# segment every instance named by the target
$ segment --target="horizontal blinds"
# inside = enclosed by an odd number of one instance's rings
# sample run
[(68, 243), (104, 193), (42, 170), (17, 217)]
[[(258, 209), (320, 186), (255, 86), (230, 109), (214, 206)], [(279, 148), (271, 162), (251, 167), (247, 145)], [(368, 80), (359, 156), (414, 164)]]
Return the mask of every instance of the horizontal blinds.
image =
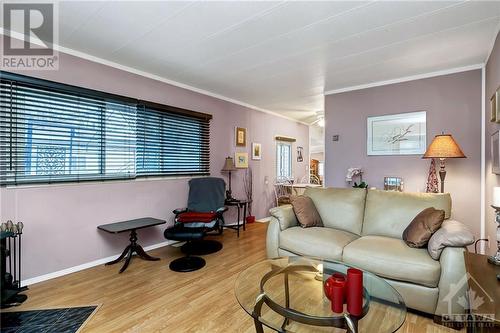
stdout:
[(2, 111), (0, 121), (0, 144), (1, 154), (0, 163), (2, 184), (10, 184), (91, 180), (113, 178), (129, 178), (135, 176), (135, 117), (136, 109), (133, 105), (59, 91), (8, 80), (0, 79), (0, 106)]
[(138, 109), (137, 124), (137, 162), (136, 166), (137, 174), (141, 176), (162, 175), (204, 175), (209, 174), (209, 119), (197, 118), (175, 113), (170, 113), (145, 105), (140, 105)]
[(11, 75), (0, 77), (0, 184), (6, 185), (134, 178), (138, 176), (173, 175), (194, 175), (209, 174), (209, 117), (194, 117), (180, 113), (167, 112), (138, 104), (130, 99), (119, 100), (105, 97), (104, 93), (89, 94), (89, 90), (81, 89), (84, 93), (59, 88), (59, 84), (36, 84), (36, 79), (24, 80), (13, 80)]

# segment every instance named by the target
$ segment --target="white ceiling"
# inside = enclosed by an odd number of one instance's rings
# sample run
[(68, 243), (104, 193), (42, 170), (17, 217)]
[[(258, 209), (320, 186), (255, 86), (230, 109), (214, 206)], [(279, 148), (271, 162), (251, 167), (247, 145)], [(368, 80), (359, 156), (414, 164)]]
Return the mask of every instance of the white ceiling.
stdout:
[(315, 112), (323, 109), (323, 92), (357, 85), (482, 63), (487, 56), (500, 22), (500, 1), (478, 2), (411, 1), (407, 2), (358, 2), (173, 2), (117, 1), (91, 2), (70, 1), (59, 3), (59, 45), (146, 72), (301, 120), (313, 121)]

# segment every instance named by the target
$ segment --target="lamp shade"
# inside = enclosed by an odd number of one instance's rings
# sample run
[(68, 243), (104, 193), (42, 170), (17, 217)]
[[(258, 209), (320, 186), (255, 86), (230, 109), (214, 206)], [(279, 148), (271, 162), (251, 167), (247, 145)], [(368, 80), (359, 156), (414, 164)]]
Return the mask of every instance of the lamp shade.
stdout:
[(223, 172), (236, 171), (237, 169), (234, 164), (233, 158), (231, 157), (226, 157), (224, 165), (221, 171)]
[(441, 134), (436, 136), (428, 147), (423, 157), (424, 158), (466, 158), (466, 157), (457, 143), (454, 139), (451, 134)]

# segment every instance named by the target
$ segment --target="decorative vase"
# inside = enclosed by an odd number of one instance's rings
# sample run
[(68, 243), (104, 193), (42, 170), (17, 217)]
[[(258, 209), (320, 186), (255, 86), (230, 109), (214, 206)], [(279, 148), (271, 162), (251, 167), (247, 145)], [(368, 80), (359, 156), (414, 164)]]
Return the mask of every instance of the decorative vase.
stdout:
[(343, 313), (343, 308), (345, 297), (345, 293), (346, 283), (345, 276), (339, 273), (335, 273), (325, 281), (324, 288), (325, 293), (326, 297), (330, 300), (331, 304), (331, 310), (336, 313)]
[(247, 224), (254, 223), (255, 221), (255, 216), (251, 215), (246, 217), (246, 222)]
[(363, 293), (363, 273), (360, 269), (350, 268), (347, 271), (347, 285), (346, 289), (347, 299), (347, 310), (351, 315), (358, 316), (362, 315)]

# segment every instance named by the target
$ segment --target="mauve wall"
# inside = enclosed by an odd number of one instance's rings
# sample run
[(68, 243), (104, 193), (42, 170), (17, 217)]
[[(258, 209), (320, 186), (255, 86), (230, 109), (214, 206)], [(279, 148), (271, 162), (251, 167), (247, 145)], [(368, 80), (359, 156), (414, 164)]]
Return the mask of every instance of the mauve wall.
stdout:
[(495, 214), (491, 206), (493, 202), (492, 194), (494, 186), (500, 186), (500, 177), (492, 173), (491, 144), (491, 135), (500, 129), (500, 125), (489, 121), (490, 111), (490, 98), (500, 86), (500, 34), (497, 35), (494, 47), (485, 68), (485, 98), (486, 112), (485, 137), (486, 147), (485, 151), (486, 157), (485, 169), (486, 177), (486, 184), (485, 188), (486, 192), (485, 209), (486, 213), (485, 230), (486, 231), (485, 236), (490, 239), (490, 244), (486, 249), (489, 254), (494, 254), (497, 248), (496, 243), (496, 231)]
[[(145, 216), (152, 216), (172, 221), (172, 210), (187, 205), (188, 178), (180, 179), (158, 179), (30, 187), (0, 188), (0, 221), (4, 222), (9, 219), (25, 222), (25, 232), (23, 240), (23, 280), (120, 253), (128, 241), (128, 235), (113, 236), (96, 230), (96, 225)], [(211, 131), (211, 176), (220, 176), (225, 156), (234, 156), (235, 151), (251, 152), (251, 142), (262, 143), (262, 161), (249, 161), (254, 177), (254, 214), (259, 218), (266, 217), (274, 199), (272, 184), (275, 178), (275, 135), (284, 135), (294, 137), (298, 140), (294, 145), (294, 177), (301, 178), (306, 172), (308, 149), (308, 126), (154, 80), (69, 55), (60, 54), (59, 71), (19, 72), (22, 74), (175, 106), (212, 114)], [(164, 226), (139, 231), (140, 243), (145, 246), (165, 241), (162, 234)], [(235, 148), (234, 143), (234, 126), (247, 127), (247, 148)], [(233, 178), (233, 191), (236, 197), (244, 197), (242, 178), (244, 170), (236, 172)], [(296, 146), (304, 146), (304, 162), (296, 162)], [(234, 219), (234, 212), (228, 212), (228, 223)], [(269, 179), (269, 185), (264, 182), (266, 175)]]
[[(367, 117), (417, 111), (427, 111), (427, 139), (428, 145), (435, 135), (444, 131), (452, 134), (467, 155), (467, 159), (447, 160), (446, 191), (451, 193), (453, 201), (453, 217), (470, 226), (477, 237), (480, 233), (480, 187), (481, 155), (481, 70), (460, 73), (342, 93), (326, 96), (325, 105), (326, 128), (325, 165), (325, 177), (327, 186), (347, 187), (345, 178), (347, 167), (362, 167), (365, 171), (364, 178), (371, 187), (383, 188), (383, 176), (398, 176), (404, 178), (405, 192), (424, 192), (430, 160), (422, 160), (420, 156), (367, 156), (366, 146), (367, 136)], [(340, 141), (332, 142), (333, 134), (340, 134)]]

